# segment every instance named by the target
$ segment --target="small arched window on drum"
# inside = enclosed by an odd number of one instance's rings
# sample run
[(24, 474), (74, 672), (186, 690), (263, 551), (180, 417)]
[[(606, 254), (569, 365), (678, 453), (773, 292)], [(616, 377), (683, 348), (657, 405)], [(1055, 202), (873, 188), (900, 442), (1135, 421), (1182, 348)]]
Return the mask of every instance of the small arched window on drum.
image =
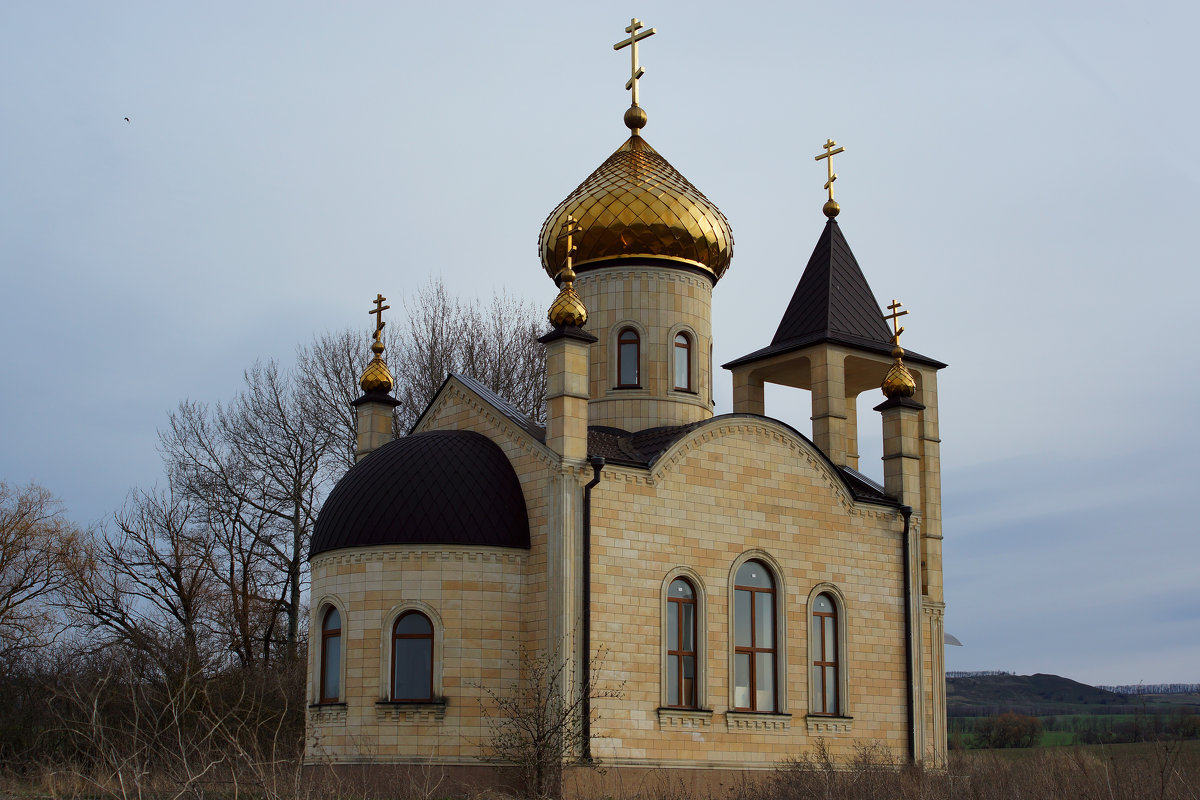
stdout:
[(675, 335), (674, 346), (674, 386), (675, 390), (692, 391), (692, 349), (690, 337), (685, 333), (681, 332)]
[(398, 618), (393, 628), (392, 641), (392, 682), (391, 699), (395, 701), (427, 701), (433, 698), (433, 657), (434, 631), (430, 620), (423, 614), (417, 611), (407, 611)]
[(625, 328), (619, 333), (617, 358), (618, 366), (618, 388), (640, 388), (640, 338), (636, 330), (632, 328)]
[(322, 621), (321, 638), (320, 696), (318, 703), (335, 703), (340, 701), (341, 631), (340, 613), (335, 607), (329, 607)]

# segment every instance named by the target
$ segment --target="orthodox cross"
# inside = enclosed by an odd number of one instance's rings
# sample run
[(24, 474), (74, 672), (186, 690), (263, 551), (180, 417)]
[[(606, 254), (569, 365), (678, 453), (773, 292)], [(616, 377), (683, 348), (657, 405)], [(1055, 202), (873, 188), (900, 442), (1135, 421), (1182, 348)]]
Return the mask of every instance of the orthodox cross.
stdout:
[(639, 106), (638, 80), (644, 75), (645, 69), (638, 64), (638, 42), (655, 34), (657, 29), (652, 28), (639, 33), (638, 31), (644, 27), (640, 20), (633, 18), (630, 25), (624, 30), (631, 35), (627, 38), (613, 45), (613, 50), (619, 50), (628, 46), (631, 50), (631, 77), (624, 87), (632, 92), (632, 106)]
[(386, 324), (382, 319), (382, 311), (387, 310), (391, 307), (383, 304), (387, 299), (377, 292), (377, 297), (374, 301), (376, 308), (367, 312), (371, 315), (376, 316), (376, 328), (374, 334), (375, 341), (379, 341), (381, 333)]
[(828, 139), (823, 148), (826, 152), (820, 155), (816, 156), (814, 160), (827, 160), (828, 179), (823, 188), (827, 189), (829, 193), (829, 200), (833, 201), (833, 184), (838, 176), (832, 171), (832, 156), (836, 154), (844, 152), (845, 148), (838, 146), (834, 140)]
[(906, 310), (901, 311), (903, 304), (894, 299), (888, 308), (892, 313), (889, 315), (884, 315), (884, 320), (890, 320), (893, 326), (894, 332), (892, 339), (892, 344), (898, 344), (899, 336), (903, 333), (904, 328), (898, 325), (898, 318), (910, 313)]
[(573, 242), (573, 236), (580, 232), (581, 228), (580, 224), (572, 215), (568, 215), (563, 224), (563, 231), (558, 238), (566, 237), (566, 261), (564, 270), (571, 270), (572, 266), (572, 257), (578, 248)]

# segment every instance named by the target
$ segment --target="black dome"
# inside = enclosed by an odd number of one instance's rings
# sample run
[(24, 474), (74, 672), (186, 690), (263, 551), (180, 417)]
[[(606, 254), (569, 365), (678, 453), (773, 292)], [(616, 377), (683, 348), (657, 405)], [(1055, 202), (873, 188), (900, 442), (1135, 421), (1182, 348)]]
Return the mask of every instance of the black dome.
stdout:
[(529, 549), (530, 545), (527, 513), (521, 485), (506, 455), (494, 442), (480, 434), (468, 431), (435, 431), (406, 436), (383, 445), (349, 470), (335, 486), (321, 509), (311, 541), (309, 558), (339, 548), (401, 544), (478, 545)]

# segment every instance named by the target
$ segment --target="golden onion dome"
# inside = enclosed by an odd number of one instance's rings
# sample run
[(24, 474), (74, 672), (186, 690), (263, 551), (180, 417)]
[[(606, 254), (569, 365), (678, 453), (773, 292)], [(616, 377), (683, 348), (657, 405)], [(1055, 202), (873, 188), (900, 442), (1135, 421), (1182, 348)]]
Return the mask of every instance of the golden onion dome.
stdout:
[(549, 310), (548, 317), (551, 324), (557, 327), (566, 326), (582, 327), (587, 322), (587, 310), (582, 300), (578, 294), (572, 287), (564, 286)]
[(915, 394), (916, 386), (914, 379), (902, 362), (903, 349), (896, 345), (893, 349), (892, 354), (895, 360), (884, 380), (881, 387), (884, 394), (888, 399), (910, 398)]
[(733, 238), (730, 225), (720, 210), (662, 157), (636, 132), (551, 212), (542, 227), (539, 239), (539, 252), (542, 265), (552, 278), (556, 278), (566, 259), (566, 238), (559, 235), (569, 215), (578, 221), (582, 233), (575, 237), (576, 252), (572, 261), (576, 269), (605, 260), (640, 257), (667, 259), (702, 268), (716, 281), (726, 272), (732, 256)]
[(364, 393), (378, 392), (390, 393), (394, 387), (394, 380), (382, 357), (384, 346), (377, 338), (371, 346), (374, 356), (362, 374), (360, 381), (360, 386)]
[(580, 297), (573, 287), (573, 282), (576, 276), (571, 265), (571, 259), (569, 258), (566, 266), (560, 273), (562, 284), (560, 292), (548, 311), (548, 320), (556, 327), (570, 326), (581, 327), (587, 323), (587, 309)]

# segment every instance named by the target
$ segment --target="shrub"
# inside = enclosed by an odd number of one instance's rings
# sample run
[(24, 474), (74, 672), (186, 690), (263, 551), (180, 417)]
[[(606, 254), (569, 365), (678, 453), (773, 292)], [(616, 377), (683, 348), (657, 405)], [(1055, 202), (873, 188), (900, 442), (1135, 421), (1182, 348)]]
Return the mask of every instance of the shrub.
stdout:
[(979, 721), (976, 726), (976, 743), (978, 747), (993, 749), (1034, 747), (1040, 742), (1042, 734), (1042, 725), (1039, 718), (1010, 712)]

